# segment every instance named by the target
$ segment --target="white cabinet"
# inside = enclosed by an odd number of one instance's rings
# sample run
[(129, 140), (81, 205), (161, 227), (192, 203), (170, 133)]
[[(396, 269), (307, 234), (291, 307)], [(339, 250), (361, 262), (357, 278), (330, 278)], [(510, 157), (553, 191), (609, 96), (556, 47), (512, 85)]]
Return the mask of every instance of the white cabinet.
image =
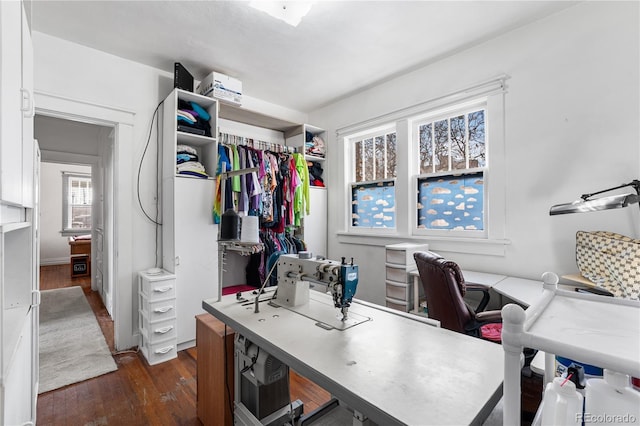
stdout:
[(139, 320), (139, 329), (141, 338), (140, 349), (150, 365), (154, 365), (177, 357), (177, 335), (176, 316), (177, 312), (176, 295), (176, 276), (165, 271), (161, 271), (154, 274), (147, 272), (140, 272), (138, 278)]
[[(217, 270), (217, 227), (213, 222), (212, 216), (215, 186), (217, 116), (218, 104), (214, 99), (175, 89), (163, 102), (162, 149), (162, 236), (163, 268), (171, 273), (175, 274), (176, 283), (177, 341), (180, 350), (195, 345), (196, 327), (195, 316), (202, 313), (202, 300), (213, 297), (218, 294)], [(211, 137), (178, 131), (176, 114), (179, 100), (194, 102), (210, 114)], [(176, 149), (177, 145), (186, 145), (194, 149), (209, 178), (204, 178), (176, 174)]]
[(503, 323), (502, 344), (505, 353), (504, 410), (504, 425), (520, 424), (520, 356), (524, 346), (545, 351), (545, 382), (551, 381), (555, 370), (553, 366), (554, 354), (572, 359), (582, 363), (593, 365), (640, 378), (640, 302), (630, 300), (557, 290), (558, 277), (550, 272), (543, 275), (544, 290), (540, 298), (525, 311), (520, 306), (513, 304), (505, 306), (502, 310)]
[(33, 97), (33, 51), (29, 25), (22, 2), (16, 1), (0, 2), (0, 50), (1, 54), (0, 65), (0, 117), (0, 199), (3, 203), (33, 207), (33, 116), (34, 112)]
[(303, 217), (302, 222), (302, 228), (299, 234), (304, 241), (307, 247), (307, 251), (309, 251), (314, 255), (327, 256), (327, 190), (324, 188), (310, 187), (310, 214)]
[(0, 6), (0, 424), (35, 424), (38, 380), (38, 309), (39, 299), (36, 263), (37, 255), (37, 219), (35, 177), (38, 165), (37, 146), (33, 138), (33, 56), (28, 18), (22, 1), (1, 1)]
[(19, 419), (21, 424), (35, 418), (35, 396), (37, 392), (37, 371), (34, 367), (37, 362), (37, 337), (37, 323), (34, 318), (38, 303), (34, 270), (34, 234), (31, 221), (0, 225), (0, 299), (1, 309), (0, 313), (1, 341), (0, 363), (1, 367), (0, 376), (0, 424), (15, 424), (8, 421)]
[(34, 89), (33, 74), (33, 48), (29, 23), (27, 19), (27, 16), (23, 8), (22, 15), (21, 36), (22, 44), (22, 86), (21, 90), (22, 100), (22, 120), (22, 205), (31, 209), (34, 205), (34, 199), (33, 195), (34, 187), (34, 168), (33, 164), (34, 152), (34, 121), (35, 109), (33, 87)]

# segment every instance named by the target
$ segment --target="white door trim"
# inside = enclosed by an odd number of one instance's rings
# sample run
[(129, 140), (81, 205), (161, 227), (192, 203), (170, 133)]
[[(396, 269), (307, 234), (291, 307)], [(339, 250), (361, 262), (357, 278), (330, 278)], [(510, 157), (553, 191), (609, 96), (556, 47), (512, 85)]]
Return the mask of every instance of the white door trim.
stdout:
[(113, 281), (113, 303), (114, 341), (116, 350), (128, 349), (138, 344), (132, 332), (133, 326), (133, 302), (131, 289), (134, 278), (132, 262), (133, 254), (132, 217), (134, 193), (130, 180), (133, 175), (132, 158), (134, 113), (121, 108), (101, 105), (57, 95), (35, 91), (36, 113), (43, 115), (87, 123), (113, 127), (114, 131), (113, 191), (114, 197), (113, 216), (113, 237), (111, 259), (113, 259), (109, 275)]

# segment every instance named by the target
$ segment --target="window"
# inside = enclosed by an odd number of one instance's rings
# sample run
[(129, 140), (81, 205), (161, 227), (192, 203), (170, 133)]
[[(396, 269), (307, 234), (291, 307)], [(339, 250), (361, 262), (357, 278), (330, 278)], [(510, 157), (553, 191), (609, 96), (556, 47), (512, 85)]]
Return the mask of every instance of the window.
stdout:
[(350, 140), (353, 145), (353, 181), (351, 185), (351, 226), (359, 228), (395, 228), (395, 187), (396, 167), (396, 133), (394, 128), (388, 128), (373, 132)]
[(457, 231), (466, 236), (473, 236), (485, 230), (484, 208), (485, 200), (485, 184), (484, 174), (487, 166), (486, 155), (487, 140), (486, 135), (486, 111), (483, 104), (469, 109), (432, 116), (415, 122), (419, 158), (417, 182), (418, 196), (416, 207), (417, 230)]
[(91, 175), (63, 172), (63, 235), (78, 234), (86, 233), (91, 230), (92, 224), (92, 196)]
[(483, 172), (459, 176), (451, 175), (418, 178), (418, 196), (417, 205), (418, 229), (432, 229), (461, 231), (470, 230), (484, 230), (483, 202), (484, 198), (484, 187)]
[(486, 152), (485, 112), (484, 108), (478, 110), (437, 119), (426, 122), (418, 123), (418, 128), (420, 159), (420, 174), (484, 167), (486, 163)]
[(502, 75), (453, 92), (434, 97), (430, 100), (381, 115), (336, 130), (337, 140), (343, 144), (344, 162), (344, 199), (338, 206), (344, 213), (344, 225), (338, 224), (338, 241), (342, 243), (384, 245), (392, 238), (426, 242), (435, 251), (503, 256), (509, 241), (506, 237), (505, 109), (506, 81), (509, 77)]

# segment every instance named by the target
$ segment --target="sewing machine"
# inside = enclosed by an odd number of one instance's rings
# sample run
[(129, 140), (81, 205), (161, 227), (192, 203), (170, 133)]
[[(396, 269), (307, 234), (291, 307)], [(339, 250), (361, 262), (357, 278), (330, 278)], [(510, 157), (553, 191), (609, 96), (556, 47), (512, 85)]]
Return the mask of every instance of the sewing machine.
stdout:
[(277, 263), (277, 278), (278, 288), (276, 298), (277, 303), (284, 307), (295, 308), (309, 303), (310, 284), (325, 287), (331, 293), (335, 307), (340, 309), (342, 316), (341, 321), (346, 322), (348, 317), (348, 310), (356, 291), (358, 280), (358, 266), (353, 264), (353, 257), (348, 264), (343, 257), (341, 262), (319, 258), (314, 258), (307, 252), (280, 256)]
[[(355, 294), (358, 281), (358, 266), (353, 264), (353, 258), (348, 265), (344, 257), (340, 262), (310, 256), (309, 252), (302, 252), (298, 254), (282, 255), (277, 260), (277, 291), (269, 290), (263, 293), (259, 291), (254, 301), (254, 314), (262, 317), (263, 313), (259, 307), (260, 303), (267, 302), (269, 308), (287, 309), (314, 321), (315, 325), (327, 330), (337, 329), (344, 330), (352, 326), (369, 320), (370, 318), (355, 314), (348, 318), (348, 310)], [(275, 426), (294, 424), (296, 419), (302, 414), (303, 408), (301, 400), (289, 401), (289, 389), (288, 366), (255, 342), (238, 333), (235, 340), (235, 376), (236, 389), (235, 423), (244, 426), (270, 425)], [(322, 304), (310, 304), (310, 291), (311, 287), (323, 293), (330, 293), (333, 303), (333, 307)], [(248, 302), (241, 294), (237, 299), (241, 303)], [(333, 308), (339, 308), (338, 316)]]

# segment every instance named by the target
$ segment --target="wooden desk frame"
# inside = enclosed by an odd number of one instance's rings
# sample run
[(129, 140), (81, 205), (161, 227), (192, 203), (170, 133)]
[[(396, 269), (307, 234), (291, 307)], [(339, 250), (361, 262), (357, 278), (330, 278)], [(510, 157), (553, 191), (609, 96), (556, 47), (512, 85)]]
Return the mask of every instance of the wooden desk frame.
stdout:
[[(75, 240), (71, 237), (69, 241), (70, 251), (70, 275), (72, 278), (77, 277), (85, 277), (91, 275), (91, 239), (83, 239)], [(74, 275), (74, 265), (80, 261), (81, 256), (82, 258), (86, 257), (86, 271), (80, 274), (76, 273)]]

